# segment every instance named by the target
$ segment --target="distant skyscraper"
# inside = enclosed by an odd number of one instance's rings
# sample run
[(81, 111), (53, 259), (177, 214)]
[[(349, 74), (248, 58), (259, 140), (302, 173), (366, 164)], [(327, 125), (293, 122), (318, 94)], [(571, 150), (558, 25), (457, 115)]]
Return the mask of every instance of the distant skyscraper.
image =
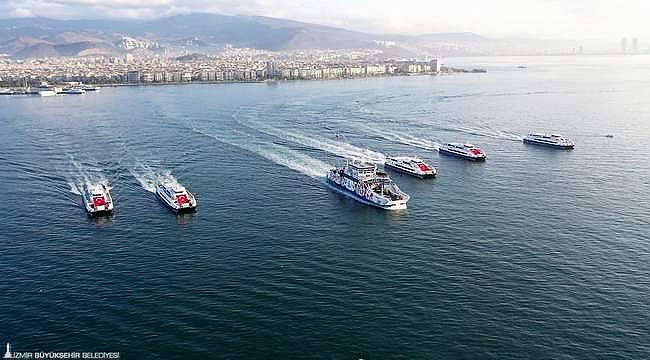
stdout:
[(276, 78), (280, 75), (276, 65), (275, 62), (271, 61), (267, 61), (266, 68), (266, 72), (267, 78)]
[(632, 39), (631, 48), (631, 52), (633, 53), (637, 53), (638, 51), (638, 38), (634, 38)]
[(623, 37), (621, 41), (621, 51), (622, 53), (626, 53), (627, 51), (627, 45), (628, 41), (626, 37)]

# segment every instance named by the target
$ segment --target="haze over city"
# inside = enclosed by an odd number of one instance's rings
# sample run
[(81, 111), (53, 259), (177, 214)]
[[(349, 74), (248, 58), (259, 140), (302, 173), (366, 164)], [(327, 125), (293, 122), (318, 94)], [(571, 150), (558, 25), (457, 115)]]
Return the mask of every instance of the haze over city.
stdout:
[(405, 3), (383, 0), (334, 0), (325, 2), (314, 0), (223, 0), (217, 1), (199, 0), (10, 0), (0, 3), (0, 17), (9, 18), (32, 17), (46, 17), (60, 19), (94, 19), (107, 17), (117, 19), (146, 19), (197, 12), (205, 12), (229, 15), (258, 15), (289, 19), (338, 27), (364, 32), (379, 33), (420, 34), (438, 32), (472, 32), (491, 37), (524, 37), (556, 39), (594, 39), (616, 41), (623, 37), (650, 38), (650, 25), (647, 21), (647, 15), (650, 11), (650, 3), (635, 0), (609, 1), (576, 0), (572, 1), (548, 0), (530, 0), (526, 1), (506, 0), (487, 1), (473, 0), (459, 0), (452, 2), (436, 2), (417, 0)]

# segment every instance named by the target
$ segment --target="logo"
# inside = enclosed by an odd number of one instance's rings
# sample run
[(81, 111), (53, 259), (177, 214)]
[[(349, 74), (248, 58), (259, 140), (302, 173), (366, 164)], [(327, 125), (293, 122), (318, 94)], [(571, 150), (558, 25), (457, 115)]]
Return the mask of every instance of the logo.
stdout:
[(82, 352), (77, 351), (69, 352), (47, 351), (12, 352), (11, 345), (8, 341), (6, 344), (6, 350), (1, 359), (55, 359), (53, 360), (62, 359), (84, 359), (97, 360), (120, 359), (120, 352), (90, 352), (86, 351)]

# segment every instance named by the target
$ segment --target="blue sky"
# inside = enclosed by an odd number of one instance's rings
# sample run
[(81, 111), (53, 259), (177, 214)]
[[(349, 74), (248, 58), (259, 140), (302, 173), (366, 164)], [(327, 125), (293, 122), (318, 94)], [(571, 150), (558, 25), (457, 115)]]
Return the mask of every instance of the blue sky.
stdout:
[(59, 18), (149, 18), (191, 12), (212, 12), (224, 14), (263, 15), (337, 26), (359, 31), (416, 34), (420, 33), (470, 31), (490, 36), (513, 36), (566, 39), (619, 39), (624, 36), (650, 39), (650, 1), (644, 0), (466, 0), (441, 1), (427, 0), (398, 1), (392, 0), (178, 0), (0, 0), (0, 17), (45, 16)]

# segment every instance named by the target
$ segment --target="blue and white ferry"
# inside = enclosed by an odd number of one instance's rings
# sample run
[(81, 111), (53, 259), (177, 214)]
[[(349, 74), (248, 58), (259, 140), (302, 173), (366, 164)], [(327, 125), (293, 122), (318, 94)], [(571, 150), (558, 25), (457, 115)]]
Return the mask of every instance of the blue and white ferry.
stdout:
[(385, 172), (378, 170), (376, 165), (363, 162), (359, 160), (346, 161), (345, 166), (329, 170), (327, 174), (327, 182), (335, 189), (360, 202), (369, 205), (388, 210), (393, 210), (406, 209), (410, 196), (399, 189), (399, 188)]
[(563, 149), (572, 149), (576, 146), (573, 141), (558, 134), (550, 134), (530, 133), (522, 140), (526, 144), (531, 144)]

